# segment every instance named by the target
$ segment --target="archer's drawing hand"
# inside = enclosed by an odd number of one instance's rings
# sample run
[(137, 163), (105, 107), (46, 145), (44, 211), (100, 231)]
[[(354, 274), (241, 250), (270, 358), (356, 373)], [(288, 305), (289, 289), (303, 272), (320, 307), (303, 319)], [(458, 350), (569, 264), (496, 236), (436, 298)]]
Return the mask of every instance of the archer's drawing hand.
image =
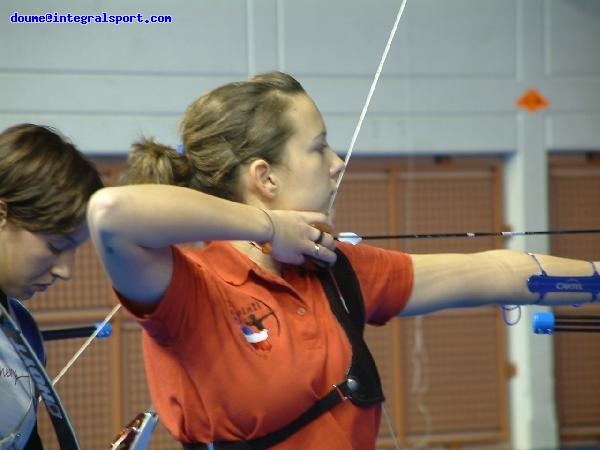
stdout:
[(275, 230), (271, 243), (271, 254), (274, 259), (280, 262), (301, 265), (307, 257), (316, 261), (330, 265), (334, 264), (336, 259), (335, 250), (335, 241), (332, 235), (320, 229), (332, 230), (332, 225), (327, 215), (322, 213), (275, 210), (269, 210)]

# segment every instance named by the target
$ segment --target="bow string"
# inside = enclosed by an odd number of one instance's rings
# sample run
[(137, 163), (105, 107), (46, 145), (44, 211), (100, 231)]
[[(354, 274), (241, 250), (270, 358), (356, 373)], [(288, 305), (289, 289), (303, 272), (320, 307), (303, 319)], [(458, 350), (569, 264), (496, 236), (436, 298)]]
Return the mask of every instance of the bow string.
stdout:
[(361, 130), (364, 119), (370, 105), (371, 100), (376, 88), (382, 71), (397, 30), (406, 5), (407, 0), (402, 0), (395, 21), (391, 30), (378, 66), (373, 78), (370, 88), (363, 106), (348, 149), (344, 161), (344, 165), (337, 179), (335, 189), (329, 204), (328, 212), (331, 213), (340, 186), (350, 160), (356, 141)]

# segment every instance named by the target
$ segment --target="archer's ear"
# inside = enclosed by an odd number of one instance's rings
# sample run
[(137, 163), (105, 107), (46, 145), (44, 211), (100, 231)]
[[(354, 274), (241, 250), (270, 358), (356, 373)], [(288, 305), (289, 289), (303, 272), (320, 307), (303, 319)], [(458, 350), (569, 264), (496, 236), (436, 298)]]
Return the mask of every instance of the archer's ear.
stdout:
[(271, 165), (266, 161), (262, 159), (259, 159), (252, 162), (249, 168), (249, 172), (252, 190), (267, 198), (272, 199), (276, 195), (278, 188), (278, 184), (277, 177), (273, 171)]
[(0, 230), (4, 228), (5, 227), (7, 223), (8, 211), (6, 203), (2, 200), (0, 200)]

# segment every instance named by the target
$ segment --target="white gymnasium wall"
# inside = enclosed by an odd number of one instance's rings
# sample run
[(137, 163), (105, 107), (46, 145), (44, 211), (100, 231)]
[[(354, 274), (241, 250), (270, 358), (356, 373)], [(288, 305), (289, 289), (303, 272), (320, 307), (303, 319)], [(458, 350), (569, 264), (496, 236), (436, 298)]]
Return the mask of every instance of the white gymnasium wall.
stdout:
[[(209, 87), (265, 70), (283, 69), (297, 76), (316, 99), (326, 117), (334, 148), (345, 151), (400, 2), (396, 0), (188, 0), (162, 1), (56, 0), (2, 1), (0, 7), (0, 127), (24, 120), (54, 124), (75, 140), (87, 153), (124, 152), (139, 133), (150, 133), (169, 143), (177, 143), (177, 122), (184, 107)], [(409, 0), (356, 150), (377, 153), (509, 152), (521, 150), (524, 124), (514, 101), (529, 87), (537, 87), (551, 101), (551, 109), (542, 115), (545, 148), (598, 148), (600, 115), (600, 7), (595, 0)], [(14, 11), (22, 13), (120, 14), (171, 15), (172, 24), (12, 24), (9, 18)]]
[[(181, 113), (192, 100), (211, 87), (265, 70), (287, 70), (299, 78), (320, 106), (328, 125), (331, 145), (341, 153), (345, 153), (401, 0), (181, 0), (163, 1), (56, 0), (0, 1), (0, 129), (18, 122), (28, 121), (56, 126), (87, 153), (124, 153), (139, 135), (152, 135), (167, 144), (178, 144), (177, 127)], [(543, 229), (547, 227), (547, 153), (554, 150), (600, 150), (600, 1), (591, 0), (409, 0), (355, 151), (361, 154), (386, 154), (501, 153), (506, 155), (506, 220), (515, 229)], [(555, 413), (553, 408), (552, 339), (531, 335), (528, 308), (521, 324), (510, 331), (511, 358), (519, 371), (512, 383), (512, 447), (520, 449), (549, 447), (556, 443)], [(9, 19), (15, 11), (24, 14), (116, 14), (171, 15), (171, 24), (12, 24)], [(529, 88), (536, 88), (550, 101), (550, 109), (532, 115), (515, 107), (515, 101)], [(547, 251), (547, 238), (513, 239), (511, 246), (536, 251)]]

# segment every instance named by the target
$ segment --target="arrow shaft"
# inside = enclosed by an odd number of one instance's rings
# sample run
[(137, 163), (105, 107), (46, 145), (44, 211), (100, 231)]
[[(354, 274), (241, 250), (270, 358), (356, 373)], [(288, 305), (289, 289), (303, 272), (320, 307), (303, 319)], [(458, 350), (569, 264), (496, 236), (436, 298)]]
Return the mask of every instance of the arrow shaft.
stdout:
[(557, 230), (535, 231), (511, 231), (489, 232), (470, 232), (448, 233), (431, 233), (409, 234), (385, 235), (379, 235), (359, 236), (364, 240), (404, 239), (420, 239), (443, 238), (465, 238), (488, 237), (510, 237), (521, 236), (544, 235), (567, 235), (600, 233), (600, 229), (583, 229), (579, 230)]

